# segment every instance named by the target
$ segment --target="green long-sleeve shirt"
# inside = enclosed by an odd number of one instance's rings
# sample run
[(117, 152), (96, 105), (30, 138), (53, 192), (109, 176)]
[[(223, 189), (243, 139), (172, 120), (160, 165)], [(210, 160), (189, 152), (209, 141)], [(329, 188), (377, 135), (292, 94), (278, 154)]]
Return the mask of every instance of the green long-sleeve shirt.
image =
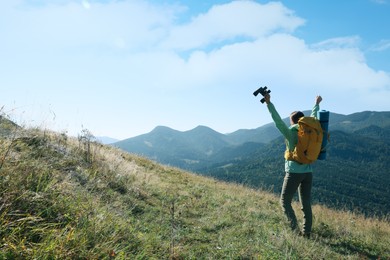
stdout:
[[(275, 124), (278, 129), (286, 139), (286, 148), (293, 151), (298, 141), (298, 125), (296, 124), (292, 125), (289, 127), (285, 124), (276, 110), (273, 104), (269, 103), (267, 106), (270, 113)], [(285, 171), (291, 173), (302, 173), (313, 172), (311, 164), (303, 164), (293, 161), (285, 160)], [(319, 110), (319, 106), (317, 103), (312, 110), (311, 116), (316, 117)]]

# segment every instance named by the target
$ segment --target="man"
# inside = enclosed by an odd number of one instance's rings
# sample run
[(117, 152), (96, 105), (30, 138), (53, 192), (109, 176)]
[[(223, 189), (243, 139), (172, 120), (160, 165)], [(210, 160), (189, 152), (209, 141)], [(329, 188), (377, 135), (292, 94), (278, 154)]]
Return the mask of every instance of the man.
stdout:
[[(293, 197), (298, 189), (299, 195), (299, 199), (302, 207), (304, 220), (302, 230), (298, 233), (309, 239), (312, 226), (311, 192), (312, 184), (312, 166), (309, 164), (302, 164), (298, 162), (290, 160), (285, 160), (285, 176), (282, 189), (280, 201), (282, 207), (291, 227), (295, 231), (299, 231), (299, 229), (296, 216), (291, 204)], [(290, 128), (285, 124), (271, 102), (271, 98), (268, 93), (265, 97), (265, 101), (278, 130), (282, 133), (286, 140), (286, 149), (293, 151), (298, 141), (298, 120), (305, 115), (301, 111), (296, 111), (290, 114)], [(312, 110), (311, 116), (316, 117), (319, 110), (319, 105), (322, 100), (322, 96), (316, 96), (315, 105)]]

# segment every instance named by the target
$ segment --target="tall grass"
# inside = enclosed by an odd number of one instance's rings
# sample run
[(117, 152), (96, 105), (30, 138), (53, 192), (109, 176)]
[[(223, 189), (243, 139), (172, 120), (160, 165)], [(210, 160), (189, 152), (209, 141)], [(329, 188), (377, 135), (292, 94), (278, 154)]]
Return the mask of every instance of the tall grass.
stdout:
[(380, 259), (390, 258), (390, 227), (388, 219), (370, 219), (345, 211), (336, 211), (317, 205), (313, 208), (315, 217), (313, 237), (309, 240), (298, 236), (290, 231), (279, 206), (278, 198), (267, 192), (221, 182), (155, 163), (148, 160), (95, 142), (91, 139), (70, 138), (65, 135), (37, 129), (19, 129), (16, 135), (3, 135), (0, 140), (0, 156), (6, 155), (0, 174), (0, 259)]

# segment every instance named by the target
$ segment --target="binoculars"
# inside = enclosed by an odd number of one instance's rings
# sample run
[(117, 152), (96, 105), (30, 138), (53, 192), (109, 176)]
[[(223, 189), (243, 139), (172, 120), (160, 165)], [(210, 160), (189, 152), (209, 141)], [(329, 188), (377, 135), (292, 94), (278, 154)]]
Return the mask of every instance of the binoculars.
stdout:
[[(266, 87), (261, 87), (254, 92), (253, 95), (256, 96), (260, 93), (260, 94), (264, 97), (272, 91), (266, 88), (268, 87), (264, 86)], [(265, 98), (263, 98), (260, 100), (262, 104), (263, 103), (265, 102)]]

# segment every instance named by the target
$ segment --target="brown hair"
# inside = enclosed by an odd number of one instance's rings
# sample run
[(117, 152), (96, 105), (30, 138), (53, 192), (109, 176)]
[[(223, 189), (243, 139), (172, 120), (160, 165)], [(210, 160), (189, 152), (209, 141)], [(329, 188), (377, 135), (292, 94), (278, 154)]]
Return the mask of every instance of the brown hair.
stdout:
[(304, 117), (304, 116), (303, 112), (299, 111), (295, 111), (291, 113), (290, 116), (290, 120), (295, 124), (297, 124), (299, 119), (302, 117)]

